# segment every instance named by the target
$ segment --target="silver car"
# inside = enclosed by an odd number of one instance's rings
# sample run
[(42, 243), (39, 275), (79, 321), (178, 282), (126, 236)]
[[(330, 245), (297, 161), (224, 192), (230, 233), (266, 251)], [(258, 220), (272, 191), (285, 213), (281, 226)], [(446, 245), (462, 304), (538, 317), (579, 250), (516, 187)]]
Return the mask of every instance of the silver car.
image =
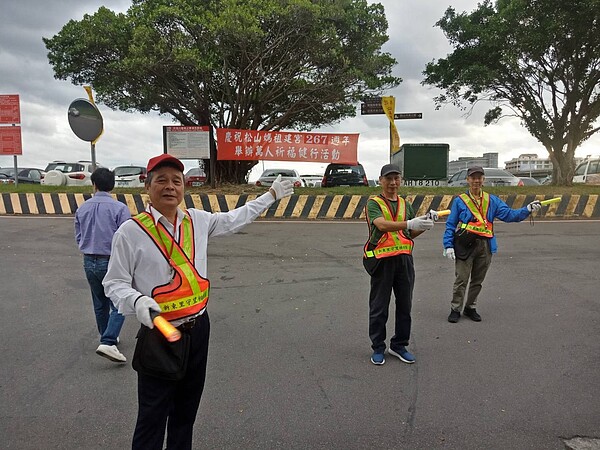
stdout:
[(282, 180), (288, 180), (292, 181), (294, 187), (296, 188), (305, 186), (297, 171), (292, 169), (266, 169), (261, 175), (258, 179), (255, 184), (258, 186), (270, 187), (275, 180), (280, 174)]
[[(522, 186), (523, 182), (517, 177), (505, 170), (497, 168), (483, 168), (485, 180), (484, 181), (484, 186)], [(454, 174), (448, 181), (448, 186), (453, 187), (467, 186), (467, 169), (465, 168)]]

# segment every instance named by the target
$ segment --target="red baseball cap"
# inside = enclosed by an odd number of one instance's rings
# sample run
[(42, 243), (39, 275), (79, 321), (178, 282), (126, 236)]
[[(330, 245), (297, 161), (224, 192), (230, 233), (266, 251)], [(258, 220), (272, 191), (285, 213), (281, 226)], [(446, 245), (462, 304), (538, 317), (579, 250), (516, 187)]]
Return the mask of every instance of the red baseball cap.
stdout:
[(149, 172), (161, 165), (165, 165), (166, 164), (174, 166), (182, 172), (184, 171), (184, 166), (182, 162), (177, 158), (171, 155), (167, 154), (162, 154), (152, 158), (148, 161), (147, 168), (147, 172)]

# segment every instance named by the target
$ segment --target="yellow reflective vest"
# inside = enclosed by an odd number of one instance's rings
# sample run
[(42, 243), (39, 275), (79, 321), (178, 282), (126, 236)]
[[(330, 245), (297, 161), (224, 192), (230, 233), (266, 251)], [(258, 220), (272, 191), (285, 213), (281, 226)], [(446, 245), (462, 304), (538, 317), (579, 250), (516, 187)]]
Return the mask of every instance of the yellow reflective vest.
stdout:
[(179, 244), (160, 222), (156, 223), (150, 212), (143, 212), (132, 218), (142, 228), (161, 252), (173, 270), (173, 276), (170, 282), (153, 288), (151, 296), (157, 302), (161, 309), (161, 314), (165, 319), (170, 321), (196, 315), (204, 310), (208, 302), (210, 285), (209, 280), (200, 276), (194, 265), (195, 246), (192, 220), (187, 212), (179, 228)]
[[(411, 254), (413, 247), (413, 241), (405, 236), (401, 231), (395, 231), (391, 232), (387, 232), (382, 235), (374, 249), (368, 250), (371, 235), (364, 247), (364, 258), (382, 258), (394, 256), (402, 254)], [(371, 198), (377, 203), (381, 210), (385, 220), (400, 222), (405, 220), (406, 216), (406, 204), (404, 198), (398, 196), (398, 203), (395, 216), (391, 215), (393, 210), (388, 200), (381, 196)], [(372, 232), (373, 225), (369, 223)], [(368, 214), (365, 215), (369, 222)]]

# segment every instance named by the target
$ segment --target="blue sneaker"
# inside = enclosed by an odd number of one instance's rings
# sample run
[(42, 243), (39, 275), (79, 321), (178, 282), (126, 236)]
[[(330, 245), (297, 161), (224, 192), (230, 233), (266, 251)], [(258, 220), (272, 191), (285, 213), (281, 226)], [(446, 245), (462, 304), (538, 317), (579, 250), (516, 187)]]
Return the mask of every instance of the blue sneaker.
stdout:
[(407, 350), (405, 346), (400, 346), (397, 351), (392, 350), (391, 347), (388, 351), (390, 354), (397, 357), (402, 361), (408, 364), (413, 364), (416, 360), (414, 356)]
[(385, 358), (384, 353), (382, 353), (374, 352), (371, 357), (371, 362), (375, 365), (383, 365), (385, 362)]

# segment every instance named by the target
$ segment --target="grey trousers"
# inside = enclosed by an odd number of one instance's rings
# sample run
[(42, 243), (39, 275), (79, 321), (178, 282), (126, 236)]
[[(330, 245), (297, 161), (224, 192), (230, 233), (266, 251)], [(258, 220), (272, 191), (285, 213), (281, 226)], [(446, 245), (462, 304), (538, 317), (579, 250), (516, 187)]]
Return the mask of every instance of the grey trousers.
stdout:
[[(451, 305), (451, 310), (462, 312), (463, 304), (465, 308), (476, 308), (477, 299), (487, 272), (492, 260), (492, 254), (486, 239), (478, 239), (475, 243), (475, 248), (470, 256), (465, 260), (455, 259), (455, 281), (453, 287), (453, 295)], [(468, 294), (465, 304), (465, 293), (468, 283)]]

